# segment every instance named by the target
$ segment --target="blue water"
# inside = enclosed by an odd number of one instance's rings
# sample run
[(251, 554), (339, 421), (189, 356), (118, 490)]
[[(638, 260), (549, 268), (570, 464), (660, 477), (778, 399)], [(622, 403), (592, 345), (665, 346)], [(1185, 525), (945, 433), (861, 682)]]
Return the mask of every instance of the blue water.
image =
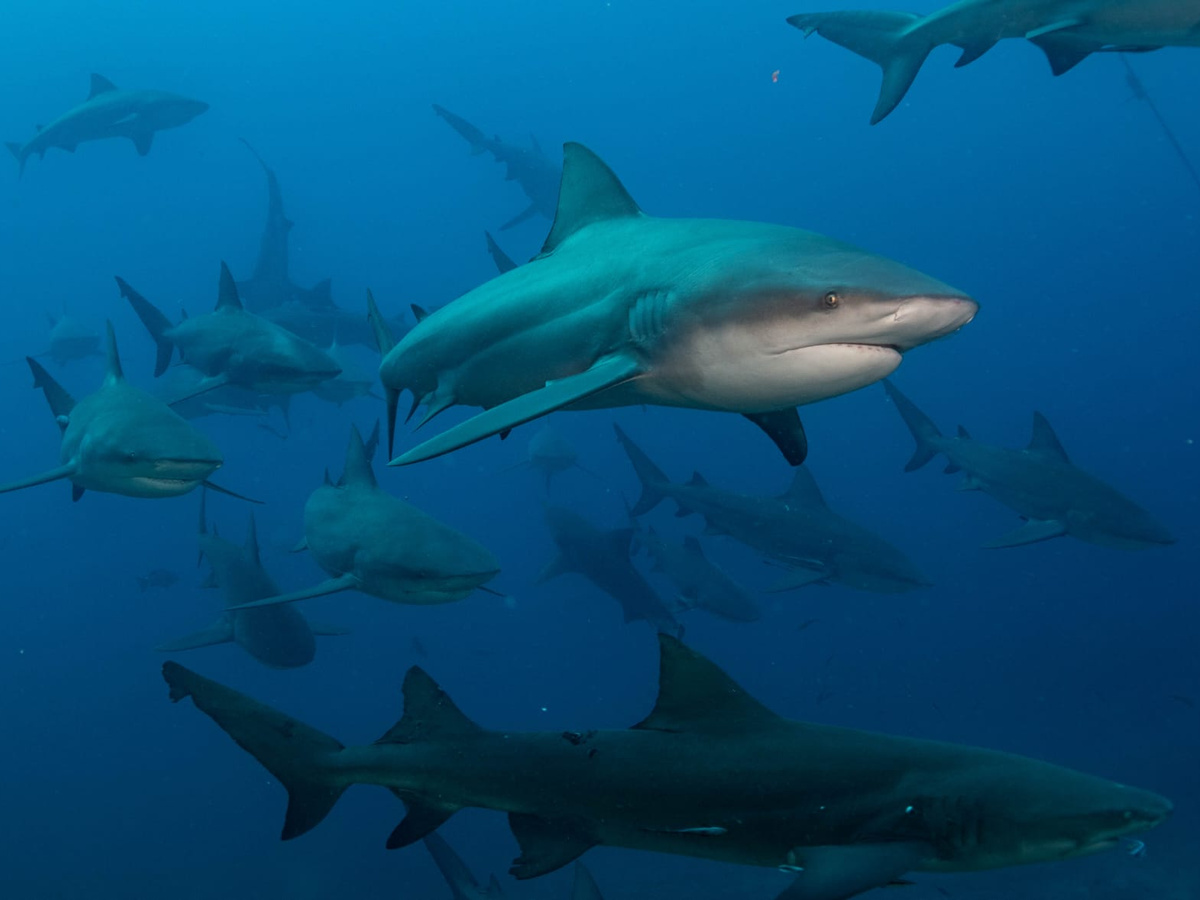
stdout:
[[(1018, 524), (1011, 512), (979, 494), (960, 494), (936, 466), (903, 476), (912, 441), (878, 386), (805, 409), (811, 468), (832, 507), (897, 543), (937, 585), (919, 593), (874, 596), (834, 586), (766, 598), (764, 620), (744, 626), (690, 613), (686, 636), (765, 702), (789, 717), (1009, 749), (1156, 790), (1175, 800), (1175, 819), (1146, 837), (1149, 853), (920, 882), (903, 896), (1144, 898), (1200, 897), (1197, 862), (1200, 727), (1195, 558), (1199, 485), (1195, 336), (1200, 328), (1200, 196), (1144, 105), (1131, 99), (1118, 58), (1093, 58), (1056, 80), (1035, 48), (1010, 41), (961, 71), (951, 48), (936, 50), (900, 109), (878, 127), (866, 125), (879, 81), (871, 64), (785, 25), (786, 15), (822, 4), (564, 2), (292, 5), (47, 2), (7, 8), (0, 36), (0, 125), (9, 141), (83, 100), (91, 71), (124, 86), (166, 89), (208, 101), (212, 109), (138, 157), (127, 140), (90, 143), (0, 177), (0, 281), (5, 359), (43, 349), (45, 312), (66, 309), (97, 329), (112, 318), (130, 378), (150, 384), (154, 349), (112, 281), (119, 273), (172, 315), (214, 303), (219, 259), (249, 277), (266, 206), (262, 171), (236, 138), (249, 139), (277, 171), (292, 220), (292, 278), (304, 286), (331, 275), (338, 304), (360, 310), (368, 285), (386, 311), (442, 304), (494, 274), (481, 235), (521, 210), (526, 198), (430, 111), (435, 102), (514, 142), (582, 140), (606, 159), (648, 213), (766, 220), (810, 228), (894, 257), (972, 293), (983, 309), (962, 333), (910, 354), (895, 379), (943, 428), (961, 421), (981, 440), (1022, 447), (1035, 409), (1045, 412), (1074, 460), (1152, 510), (1179, 539), (1168, 549), (1124, 554), (1065, 539), (998, 552), (978, 547)], [(4, 614), (0, 638), (0, 897), (293, 898), (450, 896), (422, 849), (382, 849), (403, 809), (385, 790), (354, 789), (314, 834), (280, 844), (284, 791), (200, 713), (168, 703), (155, 644), (207, 625), (220, 605), (194, 568), (197, 496), (153, 503), (91, 492), (75, 505), (62, 482), (0, 497)], [(528, 470), (496, 474), (522, 460), (531, 425), (442, 459), (380, 474), (382, 485), (480, 540), (501, 558), (508, 603), (483, 593), (444, 608), (399, 607), (351, 593), (307, 604), (310, 618), (351, 627), (352, 636), (321, 639), (316, 662), (300, 671), (267, 671), (234, 646), (195, 651), (178, 659), (349, 742), (372, 741), (401, 715), (400, 679), (420, 662), (479, 723), (509, 730), (622, 727), (641, 719), (654, 699), (654, 635), (577, 577), (533, 583), (553, 551), (542, 522), (543, 486)], [(572, 471), (554, 483), (551, 498), (616, 528), (638, 487), (610, 429), (616, 419), (677, 480), (697, 469), (724, 488), (776, 494), (791, 476), (772, 445), (736, 417), (653, 408), (555, 415), (552, 421), (600, 479)], [(265, 563), (286, 590), (323, 578), (312, 560), (286, 552), (301, 534), (300, 511), (326, 466), (339, 472), (350, 422), (369, 428), (383, 404), (362, 399), (340, 409), (301, 396), (286, 442), (242, 419), (200, 421), (226, 454), (220, 482), (268, 502), (257, 511)], [(607, 897), (772, 897), (788, 883), (780, 873), (602, 848), (586, 857)], [(23, 364), (0, 367), (0, 473), (13, 479), (57, 463), (58, 433)], [(1132, 60), (1184, 147), (1200, 158), (1199, 52), (1169, 49)], [(467, 810), (441, 830), (479, 874), (504, 871), (517, 849), (500, 814)], [(776, 574), (738, 545), (711, 539), (709, 556), (756, 589)], [(549, 223), (537, 218), (499, 237), (517, 260), (537, 252)], [(54, 372), (78, 396), (97, 385), (102, 367), (97, 359)], [(223, 534), (242, 535), (246, 505), (215, 497), (209, 507)], [(567, 897), (568, 873), (511, 887), (511, 897)], [(159, 567), (182, 575), (170, 590), (139, 593), (135, 578)], [(699, 529), (663, 507), (650, 520), (674, 536)]]

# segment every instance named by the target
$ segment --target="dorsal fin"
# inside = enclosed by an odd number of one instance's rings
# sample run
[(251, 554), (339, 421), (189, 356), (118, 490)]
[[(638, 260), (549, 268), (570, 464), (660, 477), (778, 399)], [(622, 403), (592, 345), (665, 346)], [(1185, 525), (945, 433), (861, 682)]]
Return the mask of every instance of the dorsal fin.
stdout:
[(216, 310), (231, 309), (239, 310), (243, 309), (234, 279), (226, 263), (222, 260), (219, 282), (218, 300), (216, 306)]
[(261, 565), (260, 548), (257, 535), (256, 520), (253, 512), (251, 511), (249, 517), (247, 536), (244, 546), (245, 551), (251, 556), (256, 565)]
[(1066, 463), (1070, 462), (1069, 457), (1047, 419), (1039, 412), (1035, 411), (1033, 415), (1032, 437), (1027, 449), (1031, 452)]
[(698, 538), (693, 535), (689, 535), (684, 538), (684, 546), (687, 551), (694, 556), (706, 559), (706, 556)]
[(971, 436), (967, 429), (961, 424), (957, 426), (957, 437), (964, 440), (970, 440)]
[(740, 732), (772, 726), (785, 721), (752, 697), (713, 662), (688, 647), (675, 637), (660, 633), (660, 677), (658, 699), (652, 712), (647, 718), (633, 727), (637, 729), (676, 732)]
[(416, 322), (419, 323), (423, 321), (428, 317), (429, 313), (426, 309), (419, 305), (414, 303), (409, 305)]
[(87, 99), (90, 100), (102, 94), (117, 90), (117, 88), (110, 80), (103, 76), (93, 72), (90, 77), (90, 91)]
[(357, 427), (352, 425), (350, 440), (348, 445), (343, 473), (339, 485), (360, 484), (365, 484), (373, 486), (377, 484), (362, 436)]
[(106, 320), (106, 376), (103, 384), (108, 385), (118, 383), (124, 379), (122, 367), (116, 342), (114, 330), (110, 320)]
[(609, 544), (612, 551), (618, 555), (622, 555), (626, 556), (630, 555), (630, 548), (636, 531), (633, 527), (618, 529), (608, 532), (604, 536), (604, 540)]
[(542, 250), (543, 254), (551, 253), (564, 241), (586, 226), (602, 220), (640, 216), (642, 212), (615, 174), (599, 157), (581, 144), (570, 142), (564, 145), (564, 162), (558, 202), (554, 222)]
[(380, 442), (380, 420), (377, 419), (364, 445), (364, 450), (368, 465), (372, 464)]
[(694, 471), (690, 479), (686, 482), (687, 486), (700, 487), (704, 487), (708, 486), (708, 482), (698, 471)]
[(789, 487), (780, 499), (806, 507), (828, 508), (811, 472), (806, 467), (799, 467), (794, 470), (793, 479)]
[(423, 669), (413, 666), (408, 672), (403, 683), (404, 711), (402, 718), (375, 743), (409, 743), (443, 737), (481, 733), (483, 729), (463, 714), (434, 680)]

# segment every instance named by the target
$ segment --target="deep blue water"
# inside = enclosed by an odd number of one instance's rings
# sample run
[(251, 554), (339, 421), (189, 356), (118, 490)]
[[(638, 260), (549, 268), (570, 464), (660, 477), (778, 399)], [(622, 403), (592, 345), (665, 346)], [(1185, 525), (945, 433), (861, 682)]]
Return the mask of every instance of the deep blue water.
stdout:
[[(97, 329), (113, 320), (129, 377), (150, 383), (154, 348), (111, 280), (118, 273), (171, 312), (209, 308), (221, 258), (248, 277), (266, 209), (262, 171), (236, 138), (249, 138), (278, 173), (292, 220), (292, 277), (304, 286), (331, 275), (338, 304), (360, 310), (368, 285), (388, 312), (444, 303), (494, 274), (480, 234), (519, 212), (526, 199), (430, 111), (435, 102), (512, 141), (583, 141), (606, 159), (648, 213), (761, 220), (813, 228), (900, 260), (970, 292), (983, 308), (969, 328), (909, 355), (895, 379), (944, 429), (962, 421), (977, 438), (1022, 447), (1035, 409), (1047, 414), (1074, 460), (1152, 510), (1179, 538), (1171, 548), (1126, 554), (1063, 539), (997, 552), (978, 548), (1018, 522), (989, 497), (957, 493), (938, 465), (904, 476), (912, 441), (878, 386), (804, 409), (814, 474), (833, 508), (896, 542), (937, 584), (924, 592), (876, 596), (833, 586), (765, 598), (764, 620), (744, 626), (690, 613), (687, 637), (766, 703), (790, 717), (1008, 749), (1160, 791), (1176, 802), (1174, 820), (1148, 836), (1145, 860), (1114, 853), (1077, 863), (921, 881), (905, 897), (1097, 897), (1196, 898), (1200, 728), (1195, 559), (1200, 492), (1194, 337), (1200, 327), (1200, 196), (1144, 105), (1132, 100), (1117, 56), (1094, 57), (1056, 80), (1035, 48), (1010, 41), (961, 71), (950, 48), (935, 51), (900, 109), (876, 128), (866, 124), (879, 82), (874, 66), (783, 22), (811, 4), (461, 3), (300, 5), (41, 2), (8, 9), (0, 39), (3, 138), (16, 141), (86, 96), (89, 73), (205, 99), (212, 109), (186, 127), (161, 133), (144, 159), (125, 141), (96, 142), (29, 162), (24, 178), (0, 178), (0, 283), (6, 360), (45, 346), (44, 312), (65, 309)], [(422, 849), (386, 852), (382, 843), (403, 812), (386, 791), (354, 789), (313, 835), (280, 844), (284, 791), (201, 714), (168, 702), (153, 645), (208, 624), (219, 608), (194, 567), (197, 496), (155, 503), (90, 492), (77, 504), (61, 482), (1, 497), (5, 613), (0, 638), (0, 895), (8, 897), (448, 897)], [(621, 727), (641, 719), (653, 701), (656, 659), (651, 629), (622, 623), (617, 605), (574, 576), (534, 585), (553, 548), (542, 522), (543, 485), (517, 464), (536, 425), (415, 467), (380, 471), (381, 484), (483, 542), (501, 558), (507, 603), (482, 593), (443, 608), (400, 607), (351, 593), (307, 604), (312, 618), (351, 627), (352, 636), (322, 639), (315, 663), (299, 671), (268, 671), (232, 645), (180, 655), (180, 661), (353, 743), (375, 739), (399, 717), (402, 672), (417, 661), (481, 724), (509, 729)], [(697, 470), (725, 488), (777, 494), (791, 476), (773, 446), (736, 417), (653, 408), (554, 415), (552, 421), (600, 479), (572, 471), (555, 482), (550, 498), (616, 528), (638, 487), (610, 428), (618, 420), (676, 480)], [(246, 419), (201, 419), (227, 457), (219, 481), (268, 502), (257, 513), (267, 566), (287, 590), (323, 577), (309, 558), (292, 554), (304, 501), (327, 467), (339, 472), (350, 422), (369, 428), (383, 404), (363, 399), (340, 409), (301, 396), (284, 443)], [(602, 848), (586, 857), (607, 897), (772, 897), (788, 883), (782, 874)], [(0, 367), (4, 480), (55, 465), (58, 433), (23, 364)], [(1132, 60), (1183, 146), (1200, 159), (1199, 53), (1169, 49)], [(441, 830), (478, 873), (503, 872), (517, 849), (500, 814), (466, 810)], [(719, 538), (706, 544), (711, 557), (756, 589), (774, 577), (750, 552)], [(499, 238), (517, 260), (535, 254), (549, 224), (538, 217)], [(91, 391), (103, 372), (97, 359), (54, 372), (77, 395)], [(243, 534), (246, 505), (214, 497), (209, 510), (225, 534)], [(512, 886), (512, 897), (567, 897), (567, 874)], [(159, 567), (182, 575), (169, 591), (139, 593), (135, 578)], [(663, 507), (651, 520), (674, 536), (700, 528)]]

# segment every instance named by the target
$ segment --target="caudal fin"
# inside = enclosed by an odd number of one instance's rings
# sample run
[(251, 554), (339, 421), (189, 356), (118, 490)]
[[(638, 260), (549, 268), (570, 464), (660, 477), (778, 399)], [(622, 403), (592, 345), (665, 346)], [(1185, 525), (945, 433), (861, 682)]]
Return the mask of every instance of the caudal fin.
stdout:
[(299, 836), (317, 825), (333, 807), (346, 787), (337, 776), (338, 754), (344, 749), (341, 743), (297, 720), (218, 683), (205, 678), (174, 662), (166, 662), (163, 667), (163, 676), (170, 688), (170, 699), (176, 702), (188, 697), (285, 786), (289, 801), (281, 839), (287, 840)]
[(639, 516), (651, 510), (666, 497), (662, 488), (670, 483), (666, 475), (625, 433), (615, 422), (613, 426), (617, 437), (628, 457), (642, 486), (642, 492), (637, 502), (630, 511), (630, 516)]
[(942, 436), (935, 424), (911, 401), (904, 395), (888, 380), (884, 380), (884, 387), (913, 436), (917, 446), (912, 457), (906, 465), (904, 471), (911, 472), (924, 466), (940, 452), (938, 445)]
[(901, 12), (879, 11), (840, 11), (834, 12), (800, 14), (789, 17), (788, 22), (808, 36), (815, 33), (879, 65), (884, 70), (881, 90), (870, 124), (876, 124), (892, 112), (904, 97), (933, 46), (914, 26), (921, 20), (921, 16)]
[(163, 313), (136, 291), (120, 277), (115, 277), (122, 297), (128, 299), (135, 312), (150, 334), (156, 345), (157, 351), (154, 377), (162, 375), (170, 364), (173, 350), (173, 342), (165, 335), (172, 325)]

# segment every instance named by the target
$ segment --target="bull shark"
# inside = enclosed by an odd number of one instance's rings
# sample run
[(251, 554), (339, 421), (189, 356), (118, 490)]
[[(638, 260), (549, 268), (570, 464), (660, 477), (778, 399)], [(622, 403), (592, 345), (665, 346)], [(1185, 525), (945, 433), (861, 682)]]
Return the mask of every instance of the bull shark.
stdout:
[(486, 887), (480, 885), (461, 858), (445, 840), (435, 832), (424, 836), (423, 841), (433, 860), (451, 890), (453, 900), (502, 900), (504, 893), (496, 877), (492, 874)]
[(227, 385), (235, 385), (259, 394), (291, 394), (305, 391), (341, 373), (337, 363), (320, 349), (285, 329), (245, 309), (240, 300), (234, 280), (226, 264), (221, 262), (217, 305), (214, 312), (186, 319), (176, 325), (120, 277), (116, 278), (121, 295), (127, 299), (155, 342), (157, 349), (155, 376), (163, 375), (170, 363), (174, 350), (178, 349), (182, 361), (206, 375), (195, 390), (196, 394)]
[(674, 584), (678, 599), (689, 608), (701, 609), (725, 619), (741, 622), (756, 621), (762, 616), (758, 604), (748, 592), (708, 559), (698, 539), (690, 534), (681, 546), (663, 538), (651, 527), (637, 535), (637, 542), (653, 560), (652, 571), (661, 573)]
[(526, 454), (526, 460), (510, 468), (528, 466), (542, 475), (548, 493), (554, 477), (574, 468), (594, 476), (592, 472), (581, 465), (578, 461), (578, 454), (574, 447), (556, 431), (547, 426), (535, 433), (528, 443)]
[(1152, 51), (1167, 46), (1200, 46), (1200, 0), (960, 0), (926, 16), (881, 10), (848, 10), (797, 14), (787, 20), (807, 36), (815, 33), (878, 64), (883, 70), (882, 88), (870, 122), (875, 125), (893, 111), (904, 97), (929, 53), (937, 46), (951, 43), (963, 51), (955, 66), (960, 68), (979, 58), (1002, 39), (1025, 38), (1039, 47), (1046, 55), (1054, 75), (1062, 75), (1095, 51)]
[(682, 627), (664, 601), (632, 564), (629, 553), (635, 530), (627, 528), (604, 532), (574, 511), (560, 507), (546, 507), (545, 520), (558, 551), (556, 556), (544, 569), (538, 579), (538, 584), (563, 574), (576, 573), (583, 576), (618, 602), (622, 609), (625, 623), (643, 619), (659, 631), (672, 634), (682, 634)]
[(496, 576), (500, 567), (493, 554), (472, 539), (379, 488), (370, 463), (378, 432), (365, 444), (358, 429), (352, 426), (343, 475), (335, 485), (329, 479), (310, 496), (304, 511), (304, 539), (297, 549), (307, 549), (330, 578), (312, 587), (230, 607), (234, 610), (275, 606), (351, 589), (399, 604), (439, 604), (461, 600)]
[(361, 368), (355, 358), (336, 340), (324, 350), (336, 363), (342, 372), (335, 378), (318, 384), (311, 392), (320, 399), (339, 406), (358, 398), (366, 398), (381, 399), (372, 391), (377, 382), (373, 372), (369, 373)]
[(784, 719), (757, 701), (720, 668), (673, 637), (659, 634), (660, 672), (658, 699), (650, 715), (630, 729), (539, 732), (490, 731), (469, 720), (424, 670), (413, 666), (404, 678), (404, 716), (375, 743), (350, 747), (297, 720), (170, 661), (162, 669), (174, 702), (188, 697), (285, 786), (289, 799), (282, 837), (292, 839), (317, 826), (351, 784), (384, 785), (406, 804), (407, 814), (388, 839), (388, 848), (407, 846), (430, 834), (461, 808), (478, 807), (505, 812), (521, 850), (509, 872), (520, 880), (539, 876), (571, 863), (593, 846), (606, 845), (780, 869), (798, 874), (781, 900), (841, 900), (895, 882), (908, 872), (966, 872), (1091, 855), (1162, 823), (1173, 812), (1170, 800), (1153, 793), (1011, 753)]
[[(161, 652), (176, 652), (234, 642), (265, 666), (282, 669), (302, 667), (314, 660), (316, 649), (315, 635), (342, 635), (348, 633), (343, 629), (310, 625), (303, 615), (294, 607), (283, 606), (240, 611), (227, 609), (212, 626), (182, 638), (162, 644), (155, 649)], [(200, 557), (208, 560), (212, 571), (204, 586), (220, 588), (228, 608), (280, 593), (277, 585), (262, 564), (254, 515), (250, 515), (247, 536), (242, 547), (220, 537), (215, 528), (210, 532), (207, 527), (205, 496), (202, 492), (198, 537)]]
[(681, 514), (697, 513), (706, 520), (706, 533), (726, 535), (795, 570), (768, 589), (781, 592), (810, 584), (834, 582), (863, 591), (890, 593), (908, 591), (930, 584), (902, 552), (872, 532), (830, 510), (809, 471), (797, 468), (789, 489), (778, 498), (729, 492), (712, 486), (697, 472), (687, 484), (671, 483), (665, 474), (617, 425), (613, 427), (641, 483), (643, 491), (631, 514), (641, 516), (668, 498), (675, 501)]
[(527, 148), (504, 142), (498, 135), (490, 138), (469, 122), (434, 103), (433, 111), (470, 144), (472, 156), (487, 153), (506, 167), (505, 180), (515, 181), (530, 201), (528, 207), (501, 226), (499, 230), (506, 230), (539, 215), (554, 219), (561, 169), (545, 155), (534, 137)]
[(47, 314), (50, 330), (47, 350), (36, 356), (49, 356), (60, 368), (70, 362), (103, 355), (100, 348), (101, 336), (82, 321), (66, 314), (59, 316)]
[(22, 175), (28, 158), (36, 153), (41, 160), (48, 149), (57, 148), (73, 153), (80, 143), (107, 138), (124, 138), (132, 140), (139, 155), (144, 156), (149, 153), (156, 132), (185, 125), (208, 109), (208, 104), (164, 91), (120, 89), (105, 77), (92, 73), (88, 99), (45, 126), (38, 126), (36, 135), (24, 144), (10, 142), (5, 145), (18, 161)]
[[(263, 310), (259, 314), (316, 346), (325, 347), (335, 342), (345, 345), (359, 345), (373, 351), (377, 349), (374, 334), (365, 317), (360, 313), (353, 313), (331, 302), (324, 306), (314, 306), (295, 301), (289, 302)], [(405, 328), (399, 317), (389, 320), (389, 326), (397, 332)]]
[(564, 173), (555, 221), (540, 257), (485, 283), (428, 315), (397, 342), (377, 326), (385, 353), (379, 372), (387, 394), (390, 453), (399, 393), (407, 389), (426, 410), (421, 426), (452, 405), (475, 406), (486, 410), (400, 455), (391, 464), (404, 465), (444, 454), (565, 407), (575, 409), (651, 404), (735, 412), (746, 416), (772, 438), (793, 466), (802, 463), (808, 446), (795, 407), (856, 390), (892, 373), (906, 350), (955, 331), (973, 318), (978, 305), (963, 293), (907, 267), (824, 236), (784, 226), (717, 220), (651, 218), (641, 211), (612, 171), (589, 150), (575, 143), (565, 145)]
[(205, 374), (189, 366), (171, 366), (156, 383), (155, 393), (169, 403), (174, 410), (185, 418), (193, 419), (214, 415), (266, 417), (274, 407), (279, 409), (286, 425), (290, 422), (290, 394), (261, 394), (233, 385), (208, 389)]
[(253, 274), (249, 279), (236, 283), (248, 309), (258, 312), (289, 303), (296, 303), (308, 307), (326, 308), (333, 305), (330, 279), (326, 279), (311, 288), (301, 288), (291, 280), (289, 272), (289, 247), (290, 233), (294, 224), (285, 214), (281, 189), (276, 175), (250, 143), (242, 137), (241, 142), (248, 148), (263, 169), (267, 180), (268, 198), (267, 217)]
[(947, 473), (963, 472), (959, 490), (979, 490), (995, 498), (1021, 516), (1026, 522), (1011, 532), (983, 545), (987, 548), (1003, 548), (1037, 542), (1064, 535), (1109, 548), (1136, 550), (1175, 543), (1173, 535), (1146, 511), (1102, 481), (1074, 466), (1046, 418), (1035, 411), (1031, 441), (1025, 449), (1017, 450), (993, 446), (974, 440), (961, 425), (956, 436), (945, 437), (928, 417), (890, 382), (885, 380), (885, 388), (916, 442), (916, 449), (904, 471), (916, 471), (941, 453), (948, 459)]
[(62, 479), (71, 481), (74, 501), (90, 490), (141, 498), (179, 497), (200, 485), (224, 462), (218, 447), (162, 401), (126, 382), (111, 322), (106, 324), (107, 371), (99, 390), (77, 401), (33, 358), (26, 358), (34, 377), (34, 387), (42, 390), (62, 434), (59, 467), (0, 487), (2, 493)]

